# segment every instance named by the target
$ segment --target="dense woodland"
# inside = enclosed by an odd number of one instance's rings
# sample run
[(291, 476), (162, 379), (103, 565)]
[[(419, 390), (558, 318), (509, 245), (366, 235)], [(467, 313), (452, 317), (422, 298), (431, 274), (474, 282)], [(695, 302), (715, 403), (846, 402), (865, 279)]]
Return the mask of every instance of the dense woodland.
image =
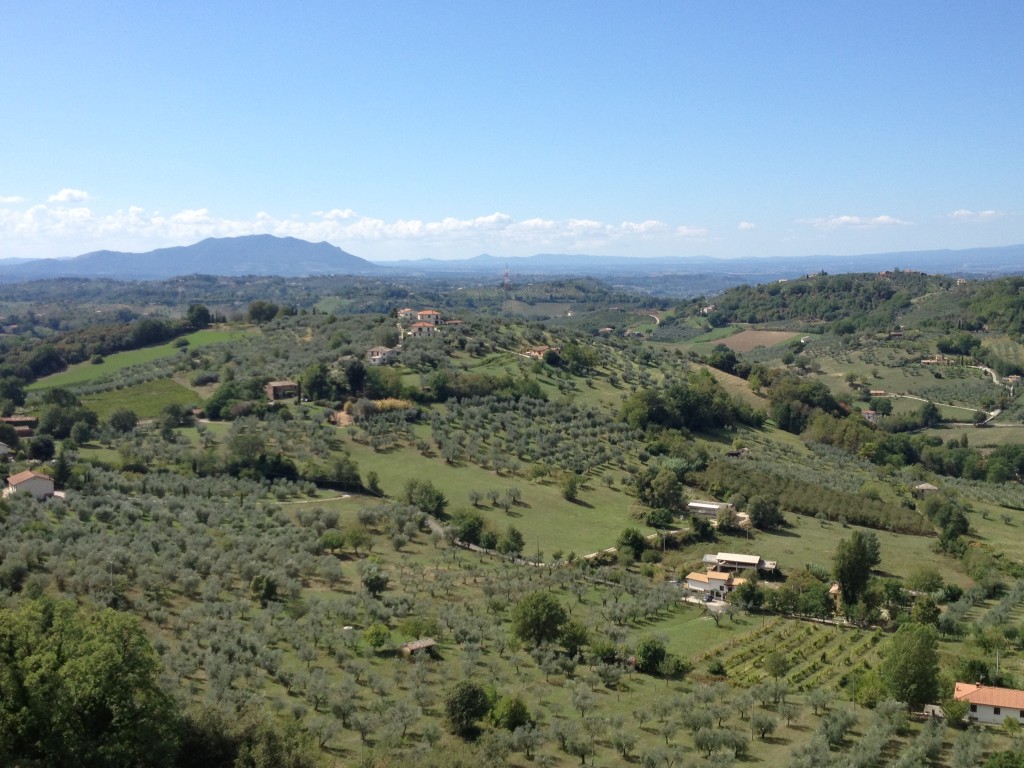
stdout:
[[(0, 423), (9, 477), (28, 469), (51, 476), (60, 494), (43, 502), (18, 492), (0, 502), (0, 763), (22, 765), (170, 766), (643, 764), (652, 765), (962, 766), (1020, 764), (1024, 750), (1016, 728), (966, 728), (963, 703), (951, 699), (955, 679), (1024, 686), (1023, 426), (1014, 376), (1024, 363), (1019, 278), (967, 284), (946, 277), (896, 271), (879, 275), (824, 275), (734, 290), (672, 307), (589, 280), (555, 281), (506, 290), (475, 282), (189, 278), (151, 283), (67, 280), (24, 284), (1, 308), (0, 411), (35, 419), (32, 436)], [(748, 572), (724, 602), (684, 601), (686, 576), (717, 551), (756, 552), (780, 563), (778, 572)], [(435, 308), (449, 321), (428, 338), (408, 338), (396, 310)], [(263, 386), (274, 379), (299, 382), (300, 394), (269, 401)], [(713, 518), (690, 515), (686, 503), (699, 498), (730, 503)], [(373, 346), (398, 348), (392, 365), (371, 366), (365, 354)], [(761, 328), (791, 332), (756, 346), (734, 341)], [(914, 718), (926, 703), (944, 708), (945, 722)], [(403, 654), (403, 643), (429, 639), (426, 650)]]

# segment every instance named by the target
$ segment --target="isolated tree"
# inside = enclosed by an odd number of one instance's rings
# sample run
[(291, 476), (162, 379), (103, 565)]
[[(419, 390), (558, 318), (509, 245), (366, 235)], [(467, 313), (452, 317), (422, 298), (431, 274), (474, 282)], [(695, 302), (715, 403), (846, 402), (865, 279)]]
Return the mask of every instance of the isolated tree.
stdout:
[(406, 503), (419, 509), (426, 514), (438, 517), (443, 514), (448, 502), (443, 493), (439, 490), (428, 480), (414, 479), (407, 481), (402, 494), (402, 500)]
[(260, 324), (268, 322), (276, 317), (279, 309), (278, 305), (268, 301), (262, 300), (256, 300), (249, 304), (247, 313), (249, 321), (255, 323)]
[(790, 658), (785, 653), (777, 650), (767, 655), (764, 660), (764, 668), (773, 678), (777, 679), (786, 675), (792, 665)]
[(665, 659), (667, 654), (665, 643), (660, 638), (646, 637), (640, 641), (635, 651), (635, 668), (642, 673), (654, 674), (658, 671)]
[(761, 530), (769, 530), (777, 528), (785, 522), (776, 499), (760, 495), (750, 499), (747, 506), (747, 512), (753, 525)]
[(767, 735), (774, 732), (777, 726), (777, 721), (768, 714), (760, 712), (756, 712), (752, 717), (751, 721), (753, 729), (758, 733), (762, 741), (766, 740)]
[(547, 592), (534, 592), (526, 596), (517, 603), (512, 612), (512, 632), (519, 639), (535, 646), (556, 641), (559, 637), (562, 627), (567, 620), (567, 614), (556, 598)]
[(120, 433), (124, 433), (131, 432), (136, 426), (138, 422), (137, 415), (131, 409), (125, 408), (118, 408), (111, 413), (108, 419), (108, 423), (113, 430)]
[(371, 596), (376, 597), (386, 590), (389, 582), (389, 575), (377, 563), (373, 562), (363, 561), (360, 574), (361, 582), (364, 588)]
[(575, 620), (571, 620), (563, 625), (560, 635), (560, 641), (562, 646), (570, 657), (576, 657), (587, 644), (589, 639), (589, 633), (587, 627), (579, 621)]
[(474, 736), (478, 731), (477, 723), (488, 714), (491, 704), (486, 692), (482, 686), (471, 681), (464, 680), (455, 684), (445, 697), (445, 716), (453, 733), (465, 738)]
[(38, 461), (46, 461), (52, 459), (55, 453), (55, 444), (53, 439), (48, 435), (38, 435), (33, 438), (29, 444), (28, 453), (29, 458)]
[(914, 623), (902, 625), (893, 636), (884, 659), (878, 669), (884, 685), (894, 699), (905, 702), (915, 711), (919, 711), (924, 704), (935, 702), (938, 694), (938, 642), (936, 630), (932, 627)]
[(576, 501), (579, 495), (580, 483), (579, 477), (575, 473), (571, 473), (563, 480), (561, 491), (564, 498), (569, 501)]
[(628, 551), (634, 560), (638, 560), (647, 548), (647, 542), (642, 533), (637, 528), (626, 528), (619, 536), (617, 540), (617, 547), (622, 551)]
[(509, 695), (500, 699), (491, 712), (491, 720), (495, 726), (511, 731), (532, 724), (533, 720), (526, 705), (518, 695)]
[(191, 304), (188, 308), (186, 314), (186, 319), (191, 327), (197, 329), (202, 329), (208, 327), (212, 321), (212, 316), (210, 310), (205, 306), (201, 304)]
[(855, 531), (849, 539), (841, 540), (837, 547), (833, 568), (833, 574), (841, 589), (843, 602), (848, 606), (852, 606), (859, 601), (867, 586), (871, 573), (871, 569), (880, 563), (880, 547), (876, 534), (869, 532)]
[(510, 524), (507, 529), (498, 540), (497, 549), (500, 553), (517, 557), (521, 554), (525, 545), (525, 541), (523, 535), (518, 529)]

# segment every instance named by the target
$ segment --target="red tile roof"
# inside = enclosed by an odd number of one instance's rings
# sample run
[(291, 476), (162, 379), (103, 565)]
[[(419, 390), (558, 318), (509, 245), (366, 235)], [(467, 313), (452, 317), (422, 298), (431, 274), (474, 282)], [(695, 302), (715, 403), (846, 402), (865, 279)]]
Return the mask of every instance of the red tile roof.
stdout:
[(7, 478), (7, 481), (10, 486), (14, 486), (34, 478), (39, 478), (49, 480), (53, 479), (47, 475), (29, 470), (26, 470), (19, 473), (12, 475)]
[(1024, 691), (1013, 689), (979, 685), (970, 683), (956, 682), (953, 698), (975, 704), (986, 705), (996, 707), (1004, 707), (1024, 710)]

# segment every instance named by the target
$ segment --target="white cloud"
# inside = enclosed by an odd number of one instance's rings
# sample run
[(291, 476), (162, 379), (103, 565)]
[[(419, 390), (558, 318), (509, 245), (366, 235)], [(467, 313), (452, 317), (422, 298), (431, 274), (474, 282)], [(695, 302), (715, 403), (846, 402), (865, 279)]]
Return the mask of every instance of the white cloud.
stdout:
[(75, 203), (84, 202), (88, 200), (90, 196), (86, 191), (72, 188), (63, 188), (58, 192), (49, 196), (48, 201), (52, 203)]
[(800, 223), (806, 223), (820, 229), (831, 230), (849, 228), (868, 229), (889, 226), (900, 226), (909, 225), (910, 222), (886, 215), (870, 217), (851, 215), (841, 215), (812, 219), (800, 220)]
[(739, 223), (737, 228), (741, 231), (750, 231), (754, 230), (757, 226), (753, 223), (744, 221)]
[(157, 247), (192, 243), (205, 238), (260, 234), (295, 237), (312, 241), (327, 241), (368, 258), (462, 257), (485, 251), (525, 254), (545, 251), (636, 254), (655, 252), (678, 253), (692, 240), (708, 237), (708, 230), (698, 226), (679, 226), (652, 219), (613, 224), (587, 218), (547, 219), (536, 217), (519, 220), (507, 213), (497, 212), (468, 218), (444, 217), (429, 221), (411, 218), (387, 221), (342, 208), (319, 210), (305, 216), (279, 217), (265, 211), (240, 219), (222, 218), (207, 208), (190, 208), (167, 214), (134, 206), (112, 212), (98, 212), (86, 206), (67, 205), (78, 192), (61, 190), (59, 204), (0, 208), (0, 256), (71, 255), (102, 248), (142, 252)]
[(977, 212), (965, 209), (959, 209), (949, 214), (949, 217), (956, 221), (969, 221), (974, 222), (987, 221), (999, 218), (1004, 215), (1002, 212), (994, 210), (977, 211)]
[(15, 195), (0, 195), (0, 204), (16, 204), (20, 203), (25, 202), (25, 198), (21, 196)]

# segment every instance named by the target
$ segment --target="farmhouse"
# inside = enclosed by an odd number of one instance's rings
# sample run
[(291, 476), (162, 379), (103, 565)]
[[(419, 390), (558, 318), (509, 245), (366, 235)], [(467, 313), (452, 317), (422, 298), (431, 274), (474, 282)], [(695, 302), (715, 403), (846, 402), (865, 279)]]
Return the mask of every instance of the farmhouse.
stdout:
[(439, 325), (441, 321), (441, 313), (432, 309), (426, 309), (416, 313), (416, 320), (421, 323), (428, 323), (431, 325)]
[(742, 554), (723, 552), (715, 554), (706, 554), (703, 558), (703, 563), (714, 571), (725, 572), (731, 572), (743, 570), (753, 570), (771, 572), (777, 570), (777, 561), (767, 561), (755, 554)]
[(875, 410), (869, 409), (865, 409), (860, 412), (863, 418), (870, 423), (875, 424), (878, 418), (878, 414)]
[(415, 310), (407, 307), (397, 310), (397, 315), (399, 319), (408, 321), (413, 319), (416, 315)]
[(916, 497), (920, 498), (924, 498), (929, 495), (935, 493), (939, 490), (937, 486), (927, 482), (924, 482), (914, 486), (913, 490)]
[(267, 399), (273, 401), (291, 397), (296, 397), (299, 393), (299, 383), (292, 381), (282, 380), (280, 381), (270, 381), (265, 386), (265, 391)]
[(31, 495), (37, 500), (41, 500), (54, 496), (54, 483), (51, 477), (44, 474), (26, 470), (11, 476), (7, 478), (7, 487), (4, 491), (5, 496), (15, 493), (27, 493)]
[(687, 508), (690, 513), (708, 517), (715, 518), (720, 510), (727, 509), (734, 509), (733, 505), (726, 502), (704, 501), (693, 501), (688, 503)]
[(715, 571), (709, 571), (705, 573), (697, 572), (690, 572), (686, 578), (686, 586), (689, 590), (706, 595), (711, 595), (717, 598), (723, 598), (738, 584), (731, 573)]
[(416, 322), (411, 325), (407, 335), (417, 337), (432, 336), (438, 333), (438, 329), (435, 324), (427, 322)]
[(382, 346), (376, 346), (369, 349), (367, 353), (368, 364), (377, 366), (392, 363), (397, 355), (397, 350)]
[(966, 719), (973, 721), (990, 724), (1002, 724), (1008, 717), (1018, 723), (1024, 721), (1024, 691), (962, 682), (956, 682), (953, 699), (970, 703), (970, 709)]

